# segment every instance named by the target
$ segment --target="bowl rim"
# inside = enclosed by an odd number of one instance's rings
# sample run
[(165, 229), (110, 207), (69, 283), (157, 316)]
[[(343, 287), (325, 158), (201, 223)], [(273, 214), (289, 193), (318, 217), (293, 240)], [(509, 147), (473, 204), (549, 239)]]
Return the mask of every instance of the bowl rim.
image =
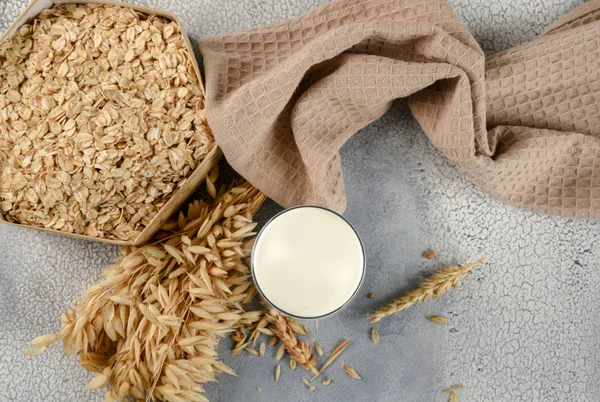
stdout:
[[(253, 281), (258, 292), (269, 305), (285, 315), (298, 319), (313, 320), (330, 316), (338, 312), (348, 305), (357, 295), (364, 281), (366, 270), (366, 255), (364, 246), (361, 238), (358, 232), (350, 222), (343, 216), (337, 212), (323, 206), (307, 204), (308, 205), (300, 205), (284, 209), (273, 216), (265, 223), (257, 235), (253, 244), (250, 262), (250, 269)], [(362, 254), (362, 266), (360, 279), (352, 295), (341, 305), (333, 311), (317, 316), (303, 316), (290, 313), (279, 307), (266, 296), (260, 286), (255, 273), (255, 252), (261, 236), (265, 230), (275, 219), (284, 214), (293, 210), (302, 208), (315, 208), (327, 211), (341, 218), (353, 231), (360, 245)]]

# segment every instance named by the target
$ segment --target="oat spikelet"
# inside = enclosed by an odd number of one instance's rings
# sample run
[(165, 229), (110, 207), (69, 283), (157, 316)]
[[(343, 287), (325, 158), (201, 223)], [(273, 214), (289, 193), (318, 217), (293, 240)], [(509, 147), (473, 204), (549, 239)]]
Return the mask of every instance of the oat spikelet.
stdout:
[(481, 257), (481, 259), (463, 267), (452, 266), (440, 271), (436, 273), (430, 278), (424, 281), (416, 288), (373, 314), (370, 321), (372, 323), (377, 322), (383, 318), (397, 313), (409, 307), (418, 302), (423, 302), (433, 297), (438, 297), (452, 288), (455, 288), (459, 283), (462, 277), (486, 259)]
[(361, 378), (355, 370), (350, 366), (345, 366), (345, 368), (344, 370), (348, 375), (349, 376), (354, 379), (361, 380)]
[(292, 330), (292, 331), (299, 335), (306, 336), (308, 336), (308, 332), (306, 331), (306, 327), (299, 324), (295, 321), (291, 320), (288, 321), (288, 325)]
[(443, 316), (428, 316), (427, 319), (437, 324), (446, 325), (447, 325), (447, 317)]
[(275, 359), (278, 361), (282, 358), (285, 352), (285, 345), (282, 343), (278, 349), (276, 353)]
[(314, 345), (316, 353), (320, 356), (323, 356), (324, 353), (322, 348), (321, 347), (318, 343), (314, 343), (316, 344)]
[(48, 346), (54, 342), (56, 341), (57, 335), (52, 333), (48, 334), (46, 334), (38, 337), (31, 341), (31, 345), (38, 347), (41, 347)]
[(45, 346), (41, 346), (43, 347), (38, 347), (25, 350), (22, 351), (22, 354), (28, 356), (36, 356), (40, 354), (45, 351), (47, 347)]
[(107, 376), (103, 374), (99, 374), (87, 384), (84, 388), (84, 390), (94, 389), (99, 388), (101, 388), (107, 385), (108, 381), (108, 377)]

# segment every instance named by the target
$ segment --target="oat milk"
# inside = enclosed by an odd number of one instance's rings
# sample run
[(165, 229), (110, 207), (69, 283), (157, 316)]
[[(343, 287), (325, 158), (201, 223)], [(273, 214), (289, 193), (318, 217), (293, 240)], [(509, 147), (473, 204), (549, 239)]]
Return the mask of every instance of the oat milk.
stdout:
[(334, 312), (343, 306), (356, 292), (362, 280), (364, 269), (364, 253), (359, 237), (351, 226), (340, 216), (324, 208), (309, 206), (290, 209), (277, 216), (265, 226), (257, 238), (252, 258), (254, 279), (261, 293), (273, 306), (290, 315), (306, 318), (316, 318)]

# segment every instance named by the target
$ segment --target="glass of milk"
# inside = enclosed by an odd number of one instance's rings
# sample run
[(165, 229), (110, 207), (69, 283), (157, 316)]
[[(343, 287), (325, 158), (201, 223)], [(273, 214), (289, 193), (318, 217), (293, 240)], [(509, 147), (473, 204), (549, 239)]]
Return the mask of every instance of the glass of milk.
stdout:
[(262, 229), (256, 238), (251, 259), (251, 270), (256, 287), (264, 299), (272, 306), (284, 314), (301, 319), (317, 319), (331, 314), (343, 308), (356, 294), (364, 277), (365, 267), (365, 255), (362, 243), (355, 229), (340, 215), (328, 209), (317, 206), (299, 206), (287, 209), (274, 216)]

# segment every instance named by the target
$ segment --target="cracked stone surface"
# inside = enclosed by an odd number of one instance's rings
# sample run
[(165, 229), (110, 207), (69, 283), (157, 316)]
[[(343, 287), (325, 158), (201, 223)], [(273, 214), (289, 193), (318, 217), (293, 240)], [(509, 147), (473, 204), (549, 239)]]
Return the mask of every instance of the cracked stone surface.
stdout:
[[(344, 311), (319, 323), (318, 340), (328, 354), (344, 337), (352, 340), (352, 345), (326, 373), (333, 383), (312, 393), (301, 383), (302, 371), (291, 372), (285, 362), (280, 383), (274, 384), (274, 349), (264, 358), (249, 356), (230, 357), (226, 340), (220, 349), (223, 360), (237, 371), (240, 377), (220, 377), (218, 382), (207, 386), (207, 396), (213, 401), (446, 401), (439, 391), (453, 385), (464, 384), (460, 401), (599, 401), (600, 338), (596, 333), (600, 319), (599, 222), (546, 216), (503, 205), (471, 184), (429, 143), (410, 114), (405, 100), (398, 100), (383, 118), (358, 133), (342, 150), (348, 201), (347, 218), (354, 224), (365, 242), (369, 269), (360, 294)], [(118, 254), (115, 247), (0, 225), (0, 401), (103, 401), (102, 392), (82, 392), (82, 387), (92, 377), (56, 345), (37, 358), (25, 357), (19, 353), (33, 337), (59, 328), (59, 314), (71, 307), (83, 290), (98, 280), (100, 270)], [(452, 0), (452, 5), (488, 54), (531, 40), (560, 16), (580, 3), (576, 0)], [(179, 14), (192, 40), (296, 16), (323, 1), (291, 0), (137, 0), (142, 4)], [(459, 288), (440, 299), (416, 307), (376, 324), (382, 339), (379, 345), (371, 344), (366, 314), (416, 284), (428, 274), (446, 265), (470, 262), (485, 254), (489, 261), (472, 272)], [(26, 0), (0, 0), (0, 30), (4, 30), (26, 4)], [(363, 381), (350, 380), (339, 366), (342, 359), (362, 375)], [(265, 221), (280, 208), (270, 202), (260, 212), (260, 220)], [(424, 319), (429, 315), (446, 315), (450, 325), (439, 326)], [(422, 259), (422, 253), (430, 247), (438, 252), (432, 260)], [(377, 295), (373, 300), (365, 298), (370, 291)]]

